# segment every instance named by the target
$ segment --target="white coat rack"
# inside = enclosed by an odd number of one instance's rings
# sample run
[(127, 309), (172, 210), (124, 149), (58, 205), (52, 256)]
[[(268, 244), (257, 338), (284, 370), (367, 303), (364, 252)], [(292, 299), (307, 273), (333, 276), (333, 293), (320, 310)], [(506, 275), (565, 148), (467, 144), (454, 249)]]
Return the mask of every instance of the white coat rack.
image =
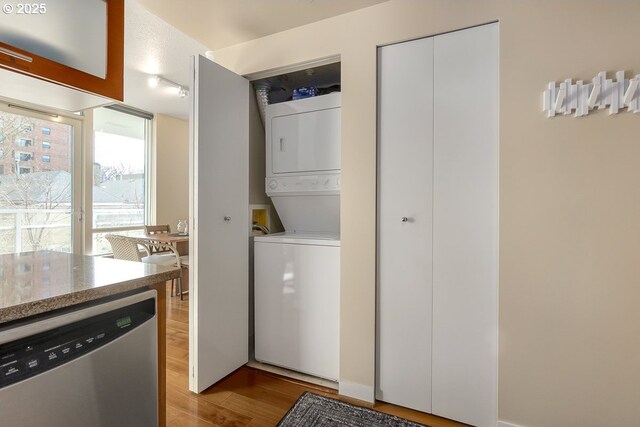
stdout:
[(601, 110), (609, 107), (609, 115), (616, 114), (625, 107), (629, 112), (640, 113), (640, 74), (630, 79), (624, 79), (625, 71), (617, 71), (615, 81), (606, 78), (606, 72), (601, 72), (587, 84), (580, 80), (573, 84), (572, 79), (568, 79), (556, 86), (556, 82), (550, 82), (543, 96), (543, 111), (547, 113), (547, 117), (553, 117), (557, 114), (569, 115), (575, 112), (575, 117), (586, 116), (592, 108)]

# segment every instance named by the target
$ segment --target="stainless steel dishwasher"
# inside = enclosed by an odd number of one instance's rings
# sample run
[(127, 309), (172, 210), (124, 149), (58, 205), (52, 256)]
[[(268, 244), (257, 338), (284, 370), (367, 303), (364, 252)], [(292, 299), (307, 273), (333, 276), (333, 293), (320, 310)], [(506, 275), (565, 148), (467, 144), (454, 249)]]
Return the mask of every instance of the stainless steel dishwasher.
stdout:
[(12, 325), (0, 331), (0, 426), (5, 427), (151, 427), (158, 424), (156, 291), (145, 291), (113, 300)]

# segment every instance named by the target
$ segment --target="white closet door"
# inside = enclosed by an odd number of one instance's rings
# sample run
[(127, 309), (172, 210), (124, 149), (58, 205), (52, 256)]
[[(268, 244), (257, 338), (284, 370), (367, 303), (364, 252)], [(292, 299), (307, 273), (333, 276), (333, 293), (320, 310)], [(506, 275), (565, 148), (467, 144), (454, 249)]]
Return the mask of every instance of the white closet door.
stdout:
[(480, 427), (495, 427), (497, 422), (497, 379), (498, 223), (498, 24), (492, 24), (435, 37), (434, 44), (434, 183), (433, 238), (433, 348), (432, 358), (433, 413)]
[(431, 413), (431, 391), (432, 243), (431, 232), (432, 228), (433, 72), (433, 39), (422, 39), (405, 43), (379, 48), (379, 74), (378, 222), (378, 250), (377, 375), (376, 398), (385, 401)]
[(200, 392), (246, 363), (248, 359), (248, 248), (249, 239), (248, 178), (248, 162), (249, 84), (247, 80), (199, 55), (192, 64), (194, 75), (192, 89), (193, 105), (191, 113), (190, 182), (190, 318), (190, 391)]

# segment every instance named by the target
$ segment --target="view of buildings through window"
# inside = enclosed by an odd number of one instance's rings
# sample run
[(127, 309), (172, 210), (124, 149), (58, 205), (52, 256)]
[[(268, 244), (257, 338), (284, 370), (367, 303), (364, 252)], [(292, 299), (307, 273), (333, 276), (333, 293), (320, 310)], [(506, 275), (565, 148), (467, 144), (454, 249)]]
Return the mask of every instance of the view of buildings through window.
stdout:
[(72, 231), (71, 227), (72, 209), (72, 149), (73, 127), (67, 124), (35, 118), (23, 115), (0, 111), (0, 253), (8, 253), (49, 249), (72, 252)]
[[(41, 250), (52, 250), (70, 252), (74, 251), (74, 233), (81, 234), (82, 224), (73, 221), (73, 213), (82, 210), (81, 196), (74, 200), (74, 170), (77, 176), (82, 164), (73, 165), (74, 126), (54, 120), (47, 120), (18, 113), (0, 110), (0, 253), (11, 253)], [(128, 234), (141, 234), (146, 218), (146, 172), (148, 120), (105, 108), (94, 110), (94, 124), (93, 141), (88, 141), (88, 148), (93, 150), (92, 220), (84, 222), (85, 232), (92, 234), (92, 253), (97, 254), (110, 253), (111, 249), (104, 236), (109, 233)]]
[(143, 118), (105, 108), (94, 109), (93, 170), (93, 201), (92, 206), (93, 220), (93, 254), (101, 254), (111, 252), (110, 245), (103, 236), (109, 233), (136, 235), (141, 233), (146, 219), (145, 175), (147, 152), (148, 120)]

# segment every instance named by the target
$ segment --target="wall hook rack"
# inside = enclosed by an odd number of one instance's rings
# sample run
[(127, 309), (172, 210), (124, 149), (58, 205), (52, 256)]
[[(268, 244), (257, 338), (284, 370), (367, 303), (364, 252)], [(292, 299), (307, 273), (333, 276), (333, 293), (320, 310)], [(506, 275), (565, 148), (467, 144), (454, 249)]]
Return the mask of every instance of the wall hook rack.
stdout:
[(640, 74), (630, 79), (625, 79), (625, 71), (618, 71), (615, 75), (615, 80), (606, 78), (606, 72), (603, 71), (593, 78), (591, 83), (584, 83), (581, 79), (572, 84), (572, 79), (567, 79), (556, 87), (556, 82), (550, 82), (543, 95), (543, 111), (547, 113), (547, 117), (553, 117), (557, 114), (568, 115), (574, 113), (576, 117), (586, 116), (593, 109), (601, 110), (609, 107), (609, 115), (616, 114), (625, 107), (629, 112), (640, 113)]

